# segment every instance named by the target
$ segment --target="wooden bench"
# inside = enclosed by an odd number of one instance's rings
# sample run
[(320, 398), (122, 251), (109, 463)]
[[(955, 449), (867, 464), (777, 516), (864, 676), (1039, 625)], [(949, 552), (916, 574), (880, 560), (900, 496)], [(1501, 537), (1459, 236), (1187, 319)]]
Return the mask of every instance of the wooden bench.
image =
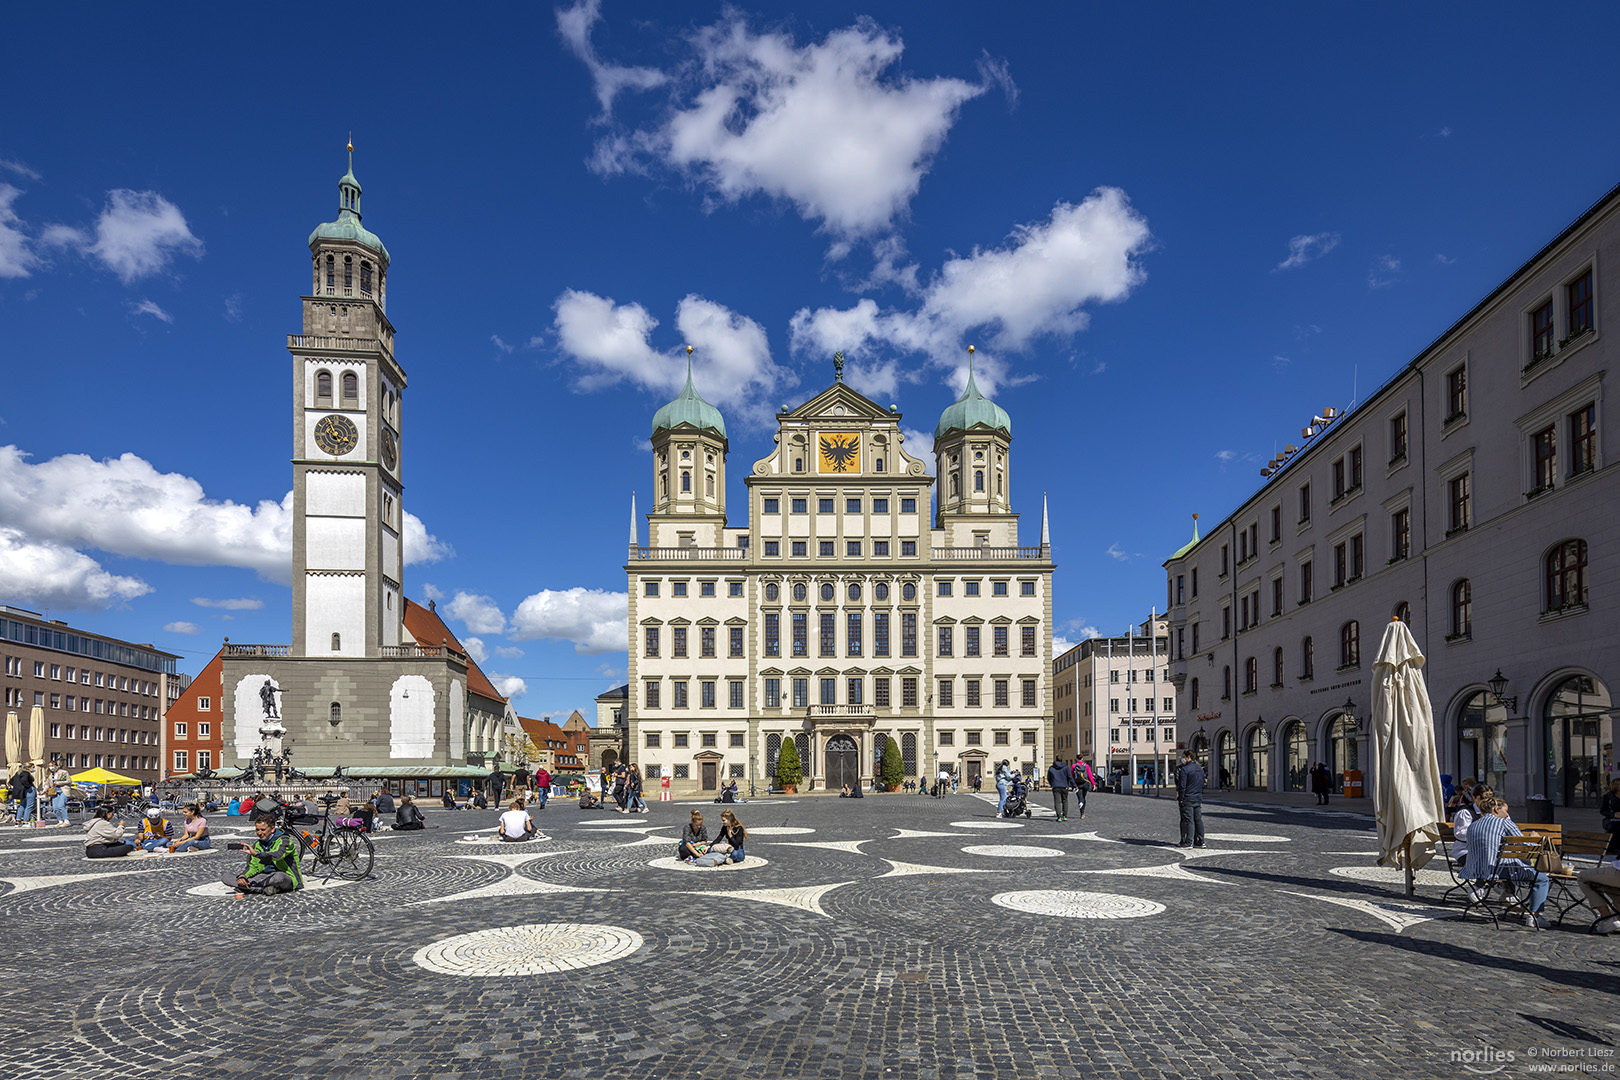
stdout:
[[(1571, 830), (1561, 835), (1560, 852), (1564, 865), (1564, 873), (1550, 875), (1553, 887), (1550, 900), (1558, 909), (1558, 925), (1572, 910), (1589, 905), (1577, 879), (1579, 871), (1596, 866), (1602, 862), (1610, 840), (1609, 833)], [(1608, 897), (1611, 904), (1620, 910), (1620, 893), (1608, 887), (1595, 886)]]

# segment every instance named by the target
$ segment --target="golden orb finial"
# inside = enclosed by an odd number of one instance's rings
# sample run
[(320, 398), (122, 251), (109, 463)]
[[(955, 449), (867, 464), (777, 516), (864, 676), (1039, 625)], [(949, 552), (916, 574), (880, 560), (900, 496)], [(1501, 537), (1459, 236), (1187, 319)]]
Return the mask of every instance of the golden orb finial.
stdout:
[(689, 344), (685, 346), (685, 350), (688, 355), (691, 355), (693, 352), (693, 347)]
[(970, 344), (968, 347), (968, 351), (970, 355), (976, 352), (975, 346)]

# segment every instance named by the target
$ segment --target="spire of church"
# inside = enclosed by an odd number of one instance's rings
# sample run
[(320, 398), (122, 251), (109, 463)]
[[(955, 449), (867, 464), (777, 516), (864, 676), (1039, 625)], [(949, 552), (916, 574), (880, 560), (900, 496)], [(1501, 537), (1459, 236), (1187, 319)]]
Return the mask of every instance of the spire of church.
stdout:
[(1041, 535), (1040, 542), (1042, 547), (1050, 547), (1050, 541), (1047, 494), (1043, 492), (1043, 503), (1042, 514)]
[(632, 496), (630, 512), (629, 545), (633, 547), (638, 546), (638, 533), (636, 507), (636, 497), (633, 491)]

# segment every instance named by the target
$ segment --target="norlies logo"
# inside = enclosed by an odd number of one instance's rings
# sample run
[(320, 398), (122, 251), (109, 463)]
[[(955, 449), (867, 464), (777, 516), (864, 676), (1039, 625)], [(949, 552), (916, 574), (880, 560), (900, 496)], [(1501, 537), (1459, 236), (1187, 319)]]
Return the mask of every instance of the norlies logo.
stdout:
[(1461, 1066), (1467, 1072), (1479, 1075), (1487, 1075), (1499, 1073), (1516, 1060), (1515, 1052), (1500, 1050), (1488, 1045), (1483, 1045), (1477, 1049), (1457, 1049), (1450, 1052), (1450, 1061)]

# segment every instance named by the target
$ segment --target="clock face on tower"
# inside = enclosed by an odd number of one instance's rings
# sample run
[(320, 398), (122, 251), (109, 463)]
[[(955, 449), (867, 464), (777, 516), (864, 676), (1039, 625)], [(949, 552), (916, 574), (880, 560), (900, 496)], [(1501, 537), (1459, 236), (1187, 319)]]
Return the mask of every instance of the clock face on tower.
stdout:
[(385, 426), (382, 431), (382, 462), (389, 471), (394, 470), (397, 464), (397, 455), (396, 438), (393, 432)]
[(323, 451), (336, 456), (346, 455), (356, 447), (358, 440), (358, 433), (354, 423), (345, 415), (328, 415), (318, 422), (314, 430), (315, 441)]

